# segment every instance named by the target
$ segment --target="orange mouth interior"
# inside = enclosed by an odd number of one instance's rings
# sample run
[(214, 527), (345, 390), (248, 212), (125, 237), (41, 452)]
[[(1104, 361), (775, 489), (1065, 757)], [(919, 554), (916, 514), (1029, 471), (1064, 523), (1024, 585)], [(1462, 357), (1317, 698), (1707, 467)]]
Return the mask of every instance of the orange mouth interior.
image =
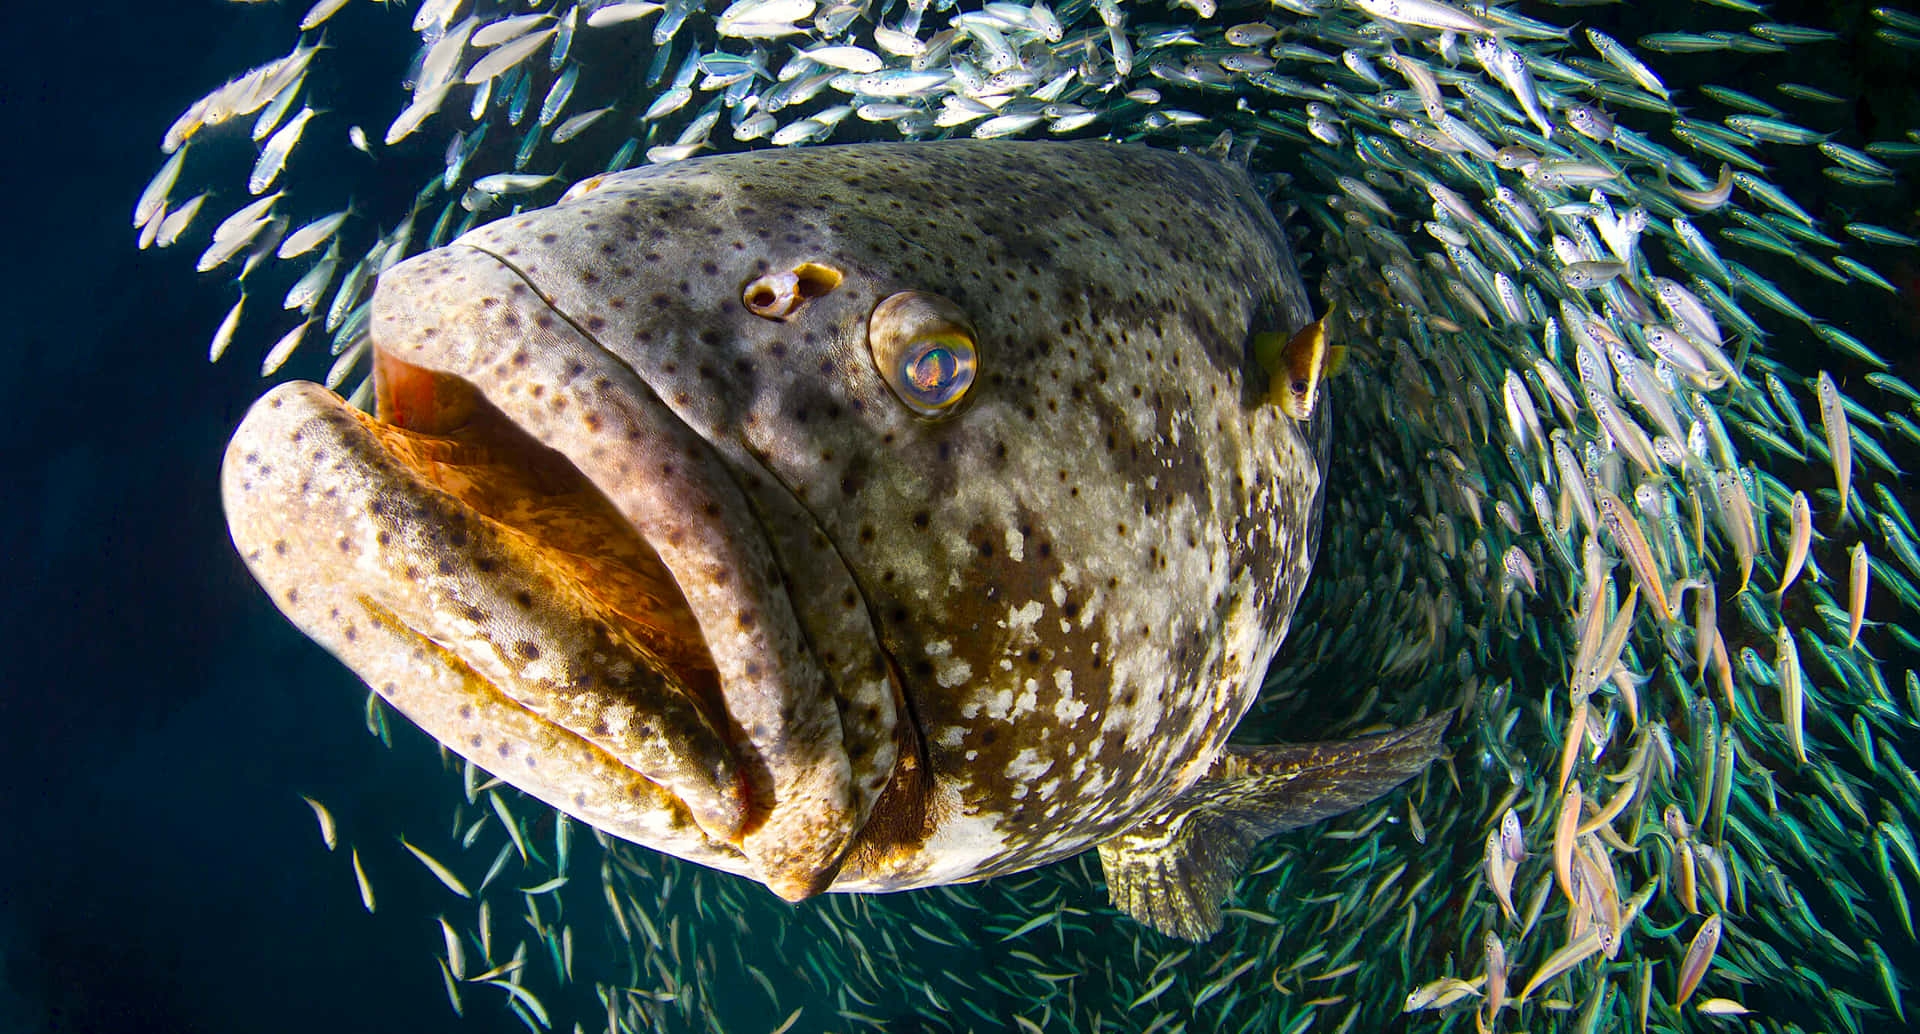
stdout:
[(370, 423), (387, 452), (421, 477), (538, 551), (571, 578), (579, 592), (601, 604), (610, 621), (618, 622), (637, 645), (659, 659), (692, 694), (720, 709), (719, 678), (696, 620), (665, 563), (614, 506), (565, 456), (531, 438), (464, 381), (407, 364), (375, 349), (374, 368), (378, 420)]

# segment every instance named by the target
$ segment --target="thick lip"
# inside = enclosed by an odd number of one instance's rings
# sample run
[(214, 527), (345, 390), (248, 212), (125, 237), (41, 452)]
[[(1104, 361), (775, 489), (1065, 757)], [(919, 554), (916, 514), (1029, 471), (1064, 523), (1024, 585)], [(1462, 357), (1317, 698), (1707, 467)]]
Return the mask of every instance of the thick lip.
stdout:
[[(583, 740), (672, 793), (708, 837), (735, 845), (766, 816), (756, 813), (751, 774), (740, 765), (742, 732), (728, 715), (712, 653), (672, 573), (654, 549), (575, 465), (528, 434), (462, 380), (405, 363), (375, 348), (376, 417), (344, 407), (364, 432), (360, 453), (371, 475), (391, 487), (386, 497), (412, 500), (414, 508), (399, 519), (414, 533), (476, 541), (482, 556), (467, 563), (442, 561), (439, 574), (465, 582), (424, 607), (367, 593), (367, 604), (485, 679), (496, 693)], [(508, 566), (538, 577), (540, 591), (517, 590), (515, 603), (530, 612), (517, 623), (524, 637), (514, 644), (490, 644), (559, 669), (548, 675), (508, 672), (471, 638), (448, 634), (431, 612), (451, 606), (487, 607), (485, 582)], [(638, 723), (609, 720), (608, 711), (648, 713)], [(584, 642), (579, 629), (590, 625), (604, 634)]]
[[(872, 679), (852, 690), (842, 669), (829, 673), (817, 654), (777, 549), (784, 541), (764, 521), (788, 519), (778, 508), (761, 515), (767, 492), (753, 485), (723, 433), (696, 427), (663, 399), (661, 390), (560, 307), (538, 282), (567, 267), (533, 260), (478, 243), (452, 246), (408, 260), (382, 274), (369, 327), (386, 434), (461, 431), (484, 437), (487, 448), (541, 472), (567, 492), (597, 490), (602, 518), (577, 530), (621, 559), (614, 572), (631, 585), (675, 587), (678, 593), (582, 593), (605, 602), (608, 622), (691, 658), (696, 664), (700, 722), (679, 718), (689, 734), (717, 726), (731, 748), (726, 763), (710, 757), (694, 735), (691, 757), (676, 752), (681, 730), (670, 721), (648, 727), (667, 771), (710, 771), (719, 784), (701, 801), (687, 800), (702, 828), (744, 853), (756, 876), (777, 893), (794, 900), (826, 889), (864, 819), (874, 791), (856, 783), (849, 742), (862, 749), (868, 772), (893, 754), (876, 750), (877, 729), (845, 724), (851, 692), (873, 696)], [(600, 564), (565, 561), (572, 539), (560, 542), (561, 567), (597, 576)], [(743, 798), (744, 808), (729, 815), (721, 805), (729, 795)]]
[(427, 483), (458, 499), (471, 512), (524, 537), (532, 547), (554, 558), (576, 588), (621, 618), (622, 627), (644, 645), (649, 654), (671, 665), (709, 714), (722, 711), (712, 658), (686, 601), (659, 555), (566, 457), (529, 437), (463, 381), (409, 365), (376, 348), (373, 361), (378, 424), (388, 453)]
[[(272, 389), (252, 406), (228, 446), (222, 472), (223, 496), (233, 543), (281, 611), (435, 739), (541, 800), (624, 837), (732, 871), (753, 871), (739, 840), (751, 817), (746, 782), (730, 732), (716, 717), (705, 685), (675, 674), (667, 657), (696, 643), (657, 633), (672, 621), (655, 617), (652, 644), (639, 640), (605, 601), (581, 591), (567, 560), (515, 528), (487, 517), (460, 497), (482, 491), (493, 445), (382, 424), (315, 383), (291, 382)], [(571, 519), (594, 506), (537, 465), (523, 477), (545, 481), (531, 524)], [(632, 545), (624, 540), (599, 549), (601, 557)], [(632, 610), (636, 602), (623, 593), (612, 605)], [(645, 568), (628, 564), (629, 581)]]
[(412, 470), (422, 481), (458, 499), (467, 510), (525, 538), (531, 547), (553, 558), (575, 588), (599, 602), (653, 657), (670, 664), (710, 715), (723, 715), (713, 660), (685, 598), (659, 555), (567, 458), (524, 433), (465, 382), (404, 363), (378, 348), (373, 357), (377, 425), (388, 454)]

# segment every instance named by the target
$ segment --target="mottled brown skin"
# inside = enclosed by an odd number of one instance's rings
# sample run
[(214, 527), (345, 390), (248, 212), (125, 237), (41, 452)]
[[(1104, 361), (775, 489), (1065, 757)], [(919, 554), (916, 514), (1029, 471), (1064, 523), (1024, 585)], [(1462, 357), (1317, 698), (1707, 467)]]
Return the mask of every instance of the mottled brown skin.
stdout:
[[(503, 219), (382, 275), (370, 330), (388, 371), (382, 411), (411, 429), (383, 428), (312, 385), (284, 385), (258, 402), (229, 448), (224, 487), (236, 543), (279, 607), (439, 740), (543, 800), (615, 834), (764, 882), (790, 899), (821, 890), (885, 890), (984, 878), (1061, 859), (1130, 829), (1205, 773), (1256, 692), (1312, 566), (1325, 416), (1297, 423), (1266, 402), (1268, 376), (1248, 359), (1252, 331), (1294, 332), (1311, 314), (1276, 222), (1241, 171), (1192, 157), (1118, 145), (969, 143), (836, 146), (697, 159), (600, 178), (557, 206)], [(955, 301), (977, 331), (980, 375), (956, 413), (935, 421), (912, 415), (888, 388), (867, 349), (868, 319), (881, 299), (910, 289)], [(399, 460), (408, 436), (467, 444), (484, 461), (564, 454), (544, 493), (619, 514), (605, 525), (568, 517), (561, 532), (515, 530), (483, 475)], [(844, 280), (782, 322), (743, 306), (743, 286), (808, 262), (833, 268)], [(684, 599), (634, 603), (630, 592), (593, 589), (596, 564), (650, 593), (667, 572)], [(688, 628), (697, 628), (711, 665), (687, 660)]]

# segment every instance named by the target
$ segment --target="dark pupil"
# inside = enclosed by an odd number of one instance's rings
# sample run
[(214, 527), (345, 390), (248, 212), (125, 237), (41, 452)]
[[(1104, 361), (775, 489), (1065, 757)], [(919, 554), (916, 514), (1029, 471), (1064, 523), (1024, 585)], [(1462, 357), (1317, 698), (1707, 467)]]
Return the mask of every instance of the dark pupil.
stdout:
[(1292, 390), (1297, 393), (1303, 393), (1307, 390), (1308, 382), (1303, 379), (1299, 379), (1292, 382)]
[(938, 395), (953, 377), (957, 363), (951, 351), (943, 347), (934, 347), (911, 361), (906, 372), (909, 381), (917, 393), (930, 396)]

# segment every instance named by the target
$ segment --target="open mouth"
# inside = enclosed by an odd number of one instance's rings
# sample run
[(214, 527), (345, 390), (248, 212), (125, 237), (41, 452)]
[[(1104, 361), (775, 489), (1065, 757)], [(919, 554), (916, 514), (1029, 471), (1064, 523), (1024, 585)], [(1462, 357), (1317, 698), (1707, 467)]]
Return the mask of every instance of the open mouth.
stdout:
[(468, 385), (458, 379), (415, 367), (376, 349), (374, 363), (378, 421), (368, 423), (388, 453), (426, 483), (459, 500), (472, 511), (549, 560), (574, 589), (603, 608), (632, 640), (714, 714), (723, 714), (717, 671), (688, 603), (656, 551), (564, 455), (532, 439)]
[(222, 483), (231, 532), (250, 569), (285, 613), (435, 739), (533, 795), (611, 833), (707, 864), (750, 874), (790, 900), (824, 890), (893, 771), (898, 700), (865, 609), (817, 606), (819, 599), (857, 598), (851, 576), (807, 513), (728, 438), (667, 406), (654, 384), (550, 300), (521, 270), (479, 247), (445, 247), (383, 272), (370, 327), (378, 416), (367, 416), (317, 384), (281, 384), (257, 401), (228, 447)]
[(350, 588), (369, 614), (403, 637), (420, 640), (496, 707), (522, 709), (560, 735), (573, 736), (670, 793), (709, 838), (736, 845), (765, 816), (755, 814), (750, 773), (741, 770), (741, 733), (728, 714), (716, 664), (688, 602), (659, 553), (565, 455), (537, 441), (461, 379), (415, 367), (375, 349), (377, 419), (340, 405), (353, 426), (341, 429), (373, 490), (368, 509), (379, 527), (380, 577), (358, 579)]

